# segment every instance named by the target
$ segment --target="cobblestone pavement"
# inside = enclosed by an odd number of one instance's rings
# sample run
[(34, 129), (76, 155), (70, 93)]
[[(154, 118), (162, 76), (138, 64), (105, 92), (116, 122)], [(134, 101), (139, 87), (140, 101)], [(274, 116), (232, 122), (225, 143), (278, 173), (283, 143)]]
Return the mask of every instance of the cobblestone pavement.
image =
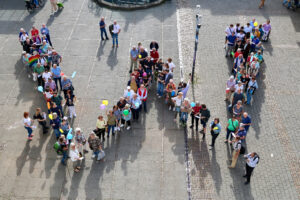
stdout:
[[(33, 24), (40, 28), (42, 23), (46, 23), (50, 30), (52, 41), (56, 50), (63, 55), (62, 70), (67, 75), (71, 75), (74, 71), (78, 71), (73, 81), (76, 94), (79, 100), (76, 106), (78, 116), (74, 122), (73, 127), (81, 127), (86, 135), (94, 129), (97, 116), (101, 113), (99, 107), (103, 99), (108, 99), (110, 107), (119, 99), (128, 80), (129, 62), (129, 53), (130, 47), (140, 41), (148, 48), (151, 40), (156, 40), (160, 45), (159, 52), (163, 58), (174, 57), (174, 62), (178, 67), (178, 61), (176, 9), (176, 1), (169, 1), (162, 5), (151, 9), (127, 12), (117, 11), (101, 8), (90, 0), (68, 0), (64, 2), (65, 9), (49, 18), (50, 10), (49, 0), (43, 8), (30, 15), (24, 9), (24, 3), (17, 0), (2, 0), (0, 7), (0, 58), (2, 62), (0, 76), (1, 91), (0, 102), (0, 126), (2, 130), (0, 145), (0, 199), (135, 199), (164, 199), (177, 200), (187, 199), (185, 166), (184, 159), (184, 136), (182, 132), (173, 122), (173, 113), (167, 110), (162, 100), (158, 101), (152, 89), (148, 104), (149, 113), (141, 115), (140, 123), (134, 123), (131, 131), (125, 131), (105, 142), (106, 160), (97, 164), (90, 159), (91, 151), (83, 162), (83, 170), (77, 174), (73, 174), (71, 162), (67, 168), (60, 165), (60, 159), (53, 150), (54, 136), (43, 136), (38, 127), (32, 142), (26, 142), (26, 135), (21, 121), (23, 112), (28, 109), (32, 114), (37, 106), (45, 109), (44, 100), (34, 87), (35, 83), (28, 79), (20, 58), (21, 48), (17, 40), (17, 34), (21, 26), (29, 30)], [(106, 17), (107, 24), (111, 24), (113, 20), (117, 20), (121, 27), (122, 31), (119, 37), (120, 47), (116, 49), (111, 49), (111, 40), (101, 43), (98, 25), (101, 16)]]
[[(197, 4), (201, 4), (201, 12), (203, 19), (200, 35), (196, 65), (196, 85), (189, 94), (191, 99), (195, 99), (206, 104), (211, 111), (212, 117), (220, 117), (223, 130), (221, 136), (217, 139), (215, 151), (210, 151), (207, 147), (211, 140), (210, 136), (202, 141), (202, 136), (189, 130), (188, 137), (191, 177), (191, 188), (192, 199), (296, 199), (300, 199), (300, 187), (299, 150), (300, 138), (296, 128), (300, 126), (296, 117), (300, 115), (299, 87), (300, 73), (299, 68), (300, 20), (299, 11), (291, 12), (281, 5), (281, 1), (267, 1), (264, 9), (258, 9), (259, 1), (237, 1), (227, 0), (219, 1), (215, 0), (207, 1), (184, 0), (178, 2), (179, 10), (177, 11), (179, 16), (181, 49), (183, 59), (182, 64), (185, 68), (186, 75), (191, 71), (194, 49), (195, 19), (195, 9)], [(263, 45), (265, 49), (264, 55), (265, 63), (258, 78), (259, 88), (256, 93), (251, 107), (246, 105), (246, 109), (252, 117), (253, 125), (250, 129), (247, 139), (247, 151), (256, 151), (260, 156), (261, 160), (255, 171), (249, 186), (243, 185), (244, 162), (242, 158), (239, 159), (236, 169), (230, 171), (227, 167), (230, 151), (223, 142), (225, 135), (225, 129), (227, 118), (226, 104), (224, 101), (225, 83), (230, 74), (231, 60), (224, 57), (224, 30), (231, 23), (239, 22), (244, 24), (252, 19), (256, 18), (259, 23), (263, 23), (267, 19), (271, 19), (272, 31), (270, 42)]]

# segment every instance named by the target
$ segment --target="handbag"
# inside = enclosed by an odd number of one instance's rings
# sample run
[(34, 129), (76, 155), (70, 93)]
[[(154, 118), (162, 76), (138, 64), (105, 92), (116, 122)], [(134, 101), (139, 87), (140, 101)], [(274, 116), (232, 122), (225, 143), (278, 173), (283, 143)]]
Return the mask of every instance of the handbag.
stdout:
[(100, 160), (104, 158), (105, 156), (105, 152), (102, 150), (101, 150), (98, 155), (98, 160)]

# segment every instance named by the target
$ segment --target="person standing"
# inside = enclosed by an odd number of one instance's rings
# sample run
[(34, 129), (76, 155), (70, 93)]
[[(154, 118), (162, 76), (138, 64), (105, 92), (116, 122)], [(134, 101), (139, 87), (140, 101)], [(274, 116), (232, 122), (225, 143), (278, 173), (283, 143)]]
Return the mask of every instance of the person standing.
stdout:
[(79, 171), (80, 173), (80, 167), (81, 163), (80, 162), (83, 158), (84, 157), (80, 156), (80, 153), (76, 147), (77, 146), (73, 143), (70, 144), (70, 149), (69, 156), (71, 160), (73, 163), (74, 172), (78, 173)]
[(42, 76), (42, 75), (44, 71), (44, 67), (40, 65), (42, 64), (38, 63), (37, 63), (33, 70), (36, 75), (38, 84), (38, 86), (40, 86), (44, 87), (44, 82)]
[(253, 95), (256, 89), (258, 89), (258, 85), (256, 79), (255, 81), (255, 77), (252, 77), (248, 85), (247, 92), (246, 91), (247, 95), (247, 104), (248, 106), (251, 102), (252, 95)]
[(110, 40), (109, 39), (107, 35), (106, 28), (105, 29), (106, 25), (104, 19), (104, 17), (101, 17), (101, 19), (99, 23), (101, 34), (101, 40), (104, 40), (103, 35), (104, 34), (105, 34), (106, 40)]
[(230, 77), (228, 81), (227, 79), (226, 86), (226, 96), (225, 101), (230, 101), (232, 94), (235, 90), (235, 86), (236, 82), (233, 75), (231, 76)]
[(52, 76), (55, 82), (56, 86), (56, 90), (58, 91), (58, 83), (59, 81), (60, 89), (61, 90), (62, 90), (61, 75), (61, 70), (60, 66), (57, 66), (57, 64), (53, 64), (53, 67), (51, 68)]
[(107, 138), (109, 138), (110, 133), (110, 129), (111, 130), (113, 137), (115, 134), (115, 129), (117, 122), (117, 120), (112, 110), (109, 110), (107, 114), (107, 124), (108, 128), (107, 133)]
[(67, 141), (64, 135), (61, 135), (59, 138), (59, 142), (62, 153), (63, 157), (62, 155), (61, 163), (62, 165), (66, 165), (66, 162), (65, 162), (68, 156), (67, 157), (68, 146)]
[(113, 43), (112, 47), (113, 49), (116, 43), (116, 45), (117, 49), (118, 47), (118, 36), (121, 30), (119, 24), (118, 25), (116, 21), (114, 21), (113, 24), (113, 31), (112, 29), (113, 36), (112, 34), (113, 39)]
[(66, 97), (66, 101), (65, 103), (68, 107), (70, 120), (71, 119), (73, 118), (73, 115), (75, 119), (76, 118), (75, 105), (76, 100), (76, 96), (70, 92), (72, 91), (70, 90), (68, 90), (67, 93)]
[(61, 134), (59, 130), (61, 123), (61, 121), (57, 114), (58, 113), (53, 112), (55, 113), (52, 113), (53, 119), (50, 121), (52, 121), (51, 125), (53, 129), (53, 131), (55, 135), (57, 140), (58, 140)]
[(206, 125), (210, 117), (210, 113), (209, 108), (208, 110), (205, 104), (202, 104), (201, 107), (202, 107), (201, 112), (200, 110), (201, 116), (200, 121), (203, 127), (202, 131), (203, 135), (203, 139), (205, 138), (206, 132)]
[(192, 130), (194, 127), (194, 121), (196, 121), (196, 131), (198, 131), (198, 127), (200, 116), (201, 106), (199, 102), (197, 101), (195, 106), (192, 109), (191, 117), (191, 121), (192, 125), (190, 127)]
[(45, 115), (46, 115), (45, 113), (41, 113), (41, 109), (39, 108), (37, 108), (35, 113), (33, 117), (33, 119), (37, 119), (38, 123), (42, 126), (43, 130), (43, 134), (46, 134), (48, 130), (49, 127), (47, 127), (46, 119)]
[(259, 157), (257, 153), (255, 152), (251, 152), (253, 153), (250, 153), (244, 156), (244, 157), (246, 160), (246, 164), (245, 169), (246, 167), (246, 173), (243, 177), (247, 178), (247, 182), (246, 180), (245, 185), (249, 184), (250, 183), (250, 179), (253, 171), (256, 166), (258, 163), (260, 158)]
[(45, 35), (50, 45), (51, 46), (52, 46), (52, 42), (51, 42), (49, 29), (47, 28), (45, 24), (42, 24), (42, 28), (40, 30), (41, 34)]
[(259, 7), (260, 9), (264, 7), (265, 0), (261, 0)]
[(65, 76), (63, 76), (63, 80), (61, 81), (62, 87), (62, 89), (64, 93), (64, 96), (66, 99), (67, 93), (70, 89), (71, 94), (73, 94), (74, 86), (73, 88), (72, 81), (70, 79)]
[(139, 53), (137, 48), (134, 46), (133, 46), (130, 52), (130, 57), (131, 61), (129, 74), (130, 73), (132, 73), (132, 69), (137, 69), (137, 61)]
[(131, 107), (132, 105), (131, 109), (133, 116), (133, 120), (134, 120), (138, 121), (139, 117), (139, 114), (141, 102), (140, 98), (136, 95), (138, 94), (134, 94), (132, 99), (131, 100)]
[(181, 111), (180, 117), (180, 121), (183, 127), (185, 127), (188, 119), (188, 115), (191, 111), (191, 106), (188, 98), (184, 98), (183, 102), (182, 102), (180, 111)]
[(215, 141), (221, 131), (221, 125), (219, 121), (219, 118), (215, 118), (214, 121), (212, 121), (210, 125), (212, 138), (212, 143), (210, 144), (211, 148), (210, 149), (211, 151), (214, 147)]
[(235, 115), (232, 115), (234, 116), (230, 119), (228, 121), (226, 128), (227, 133), (226, 136), (225, 143), (228, 143), (228, 139), (230, 135), (230, 141), (232, 138), (232, 134), (230, 133), (234, 132), (233, 133), (237, 132), (239, 124), (239, 121), (237, 120)]
[(177, 96), (172, 98), (173, 104), (175, 107), (175, 112), (174, 121), (176, 122), (177, 115), (179, 114), (180, 117), (181, 107), (181, 106), (184, 100), (182, 92), (179, 92)]
[(51, 14), (49, 15), (52, 15), (58, 11), (57, 2), (57, 0), (50, 0), (51, 6)]
[(146, 105), (148, 93), (146, 88), (145, 88), (144, 84), (141, 84), (139, 90), (138, 88), (137, 94), (140, 99), (142, 103), (143, 109), (144, 107), (144, 112), (147, 112), (147, 103)]
[(32, 121), (30, 117), (29, 118), (29, 114), (28, 112), (24, 112), (23, 117), (24, 115), (23, 124), (24, 122), (24, 126), (28, 133), (28, 140), (32, 140), (32, 138), (34, 135), (32, 134), (33, 130), (32, 131), (33, 126), (32, 128), (33, 120)]
[(241, 141), (239, 136), (238, 135), (235, 139), (235, 141), (233, 145), (232, 159), (230, 160), (232, 160), (231, 165), (227, 168), (235, 168), (239, 154), (240, 154), (240, 151), (242, 146)]
[(100, 117), (99, 115), (96, 123), (96, 129), (94, 130), (95, 134), (99, 137), (100, 140), (102, 136), (102, 140), (104, 143), (105, 139), (105, 129), (107, 124), (105, 120), (101, 114)]
[(242, 117), (242, 121), (241, 121), (244, 125), (245, 130), (247, 133), (251, 124), (251, 118), (248, 114), (247, 112), (244, 112)]
[(84, 153), (88, 153), (88, 150), (86, 150), (86, 139), (81, 129), (80, 128), (76, 128), (75, 131), (75, 139), (76, 145), (80, 155), (80, 157), (83, 157)]
[(58, 95), (56, 90), (55, 92), (54, 90), (53, 95), (51, 98), (51, 101), (55, 103), (57, 107), (58, 108), (62, 118), (63, 116), (64, 118), (64, 113), (62, 108), (63, 100), (63, 99), (59, 93)]
[(131, 120), (130, 122), (132, 114), (130, 109), (130, 105), (128, 104), (126, 104), (124, 109), (122, 113), (121, 123), (120, 127), (124, 127), (126, 122), (127, 124), (127, 130), (130, 130)]
[(93, 153), (92, 158), (97, 158), (97, 162), (98, 161), (101, 159), (100, 156), (101, 154), (100, 153), (102, 150), (102, 145), (100, 139), (96, 136), (94, 132), (92, 132), (89, 137), (88, 140), (89, 146), (92, 151), (93, 149)]

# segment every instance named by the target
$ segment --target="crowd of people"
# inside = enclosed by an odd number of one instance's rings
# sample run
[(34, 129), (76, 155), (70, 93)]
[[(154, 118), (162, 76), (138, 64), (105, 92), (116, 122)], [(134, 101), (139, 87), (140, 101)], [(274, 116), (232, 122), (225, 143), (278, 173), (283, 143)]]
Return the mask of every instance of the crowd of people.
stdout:
[[(242, 27), (238, 22), (235, 26), (232, 24), (224, 30), (226, 35), (225, 42), (225, 57), (233, 57), (233, 65), (231, 71), (232, 74), (226, 83), (226, 92), (225, 99), (228, 103), (228, 110), (231, 114), (231, 118), (227, 121), (226, 132), (227, 132), (225, 142), (231, 144), (233, 149), (230, 168), (235, 168), (239, 155), (245, 153), (245, 146), (247, 133), (251, 124), (251, 117), (244, 110), (243, 104), (251, 105), (252, 96), (258, 88), (258, 84), (256, 78), (258, 77), (261, 66), (264, 61), (263, 56), (263, 50), (262, 42), (267, 42), (271, 32), (270, 20), (263, 24), (260, 24), (254, 19)], [(246, 170), (246, 176), (247, 180), (245, 184), (249, 183), (252, 172), (259, 160), (258, 154), (254, 152), (247, 155)]]

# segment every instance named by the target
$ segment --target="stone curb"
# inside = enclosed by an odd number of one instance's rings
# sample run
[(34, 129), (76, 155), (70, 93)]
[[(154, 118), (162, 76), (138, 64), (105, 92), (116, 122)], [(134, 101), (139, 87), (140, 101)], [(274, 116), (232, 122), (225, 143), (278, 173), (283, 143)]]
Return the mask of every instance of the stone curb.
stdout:
[(134, 5), (116, 4), (107, 2), (104, 0), (94, 0), (95, 2), (100, 4), (101, 5), (105, 7), (107, 7), (111, 9), (122, 10), (133, 10), (144, 9), (152, 7), (157, 6), (165, 2), (167, 0), (159, 0), (155, 2), (146, 4), (144, 5)]

